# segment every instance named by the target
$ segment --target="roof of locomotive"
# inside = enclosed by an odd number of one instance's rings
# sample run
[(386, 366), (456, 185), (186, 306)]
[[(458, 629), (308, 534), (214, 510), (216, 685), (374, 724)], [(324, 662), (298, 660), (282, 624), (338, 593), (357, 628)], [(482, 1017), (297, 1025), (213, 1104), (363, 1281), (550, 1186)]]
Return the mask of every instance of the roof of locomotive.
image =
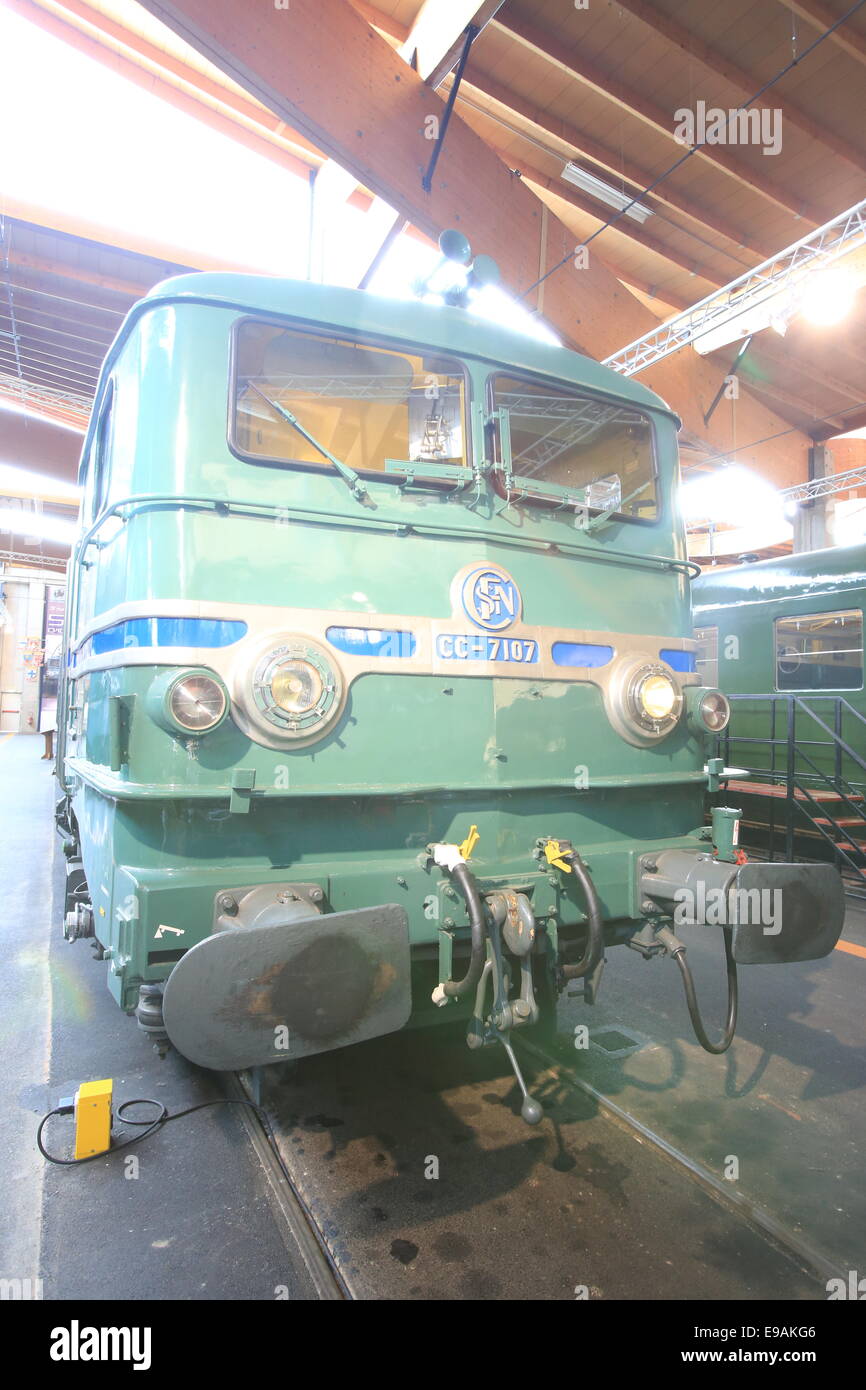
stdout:
[(821, 594), (866, 587), (866, 545), (860, 544), (799, 553), (761, 561), (706, 571), (692, 582), (693, 603), (695, 610), (732, 607), (744, 604)]
[(203, 272), (172, 277), (156, 285), (132, 311), (135, 315), (156, 301), (195, 301), (268, 315), (289, 316), (317, 324), (416, 343), (461, 356), (471, 356), (555, 378), (613, 395), (677, 418), (669, 406), (650, 389), (566, 347), (549, 344), (498, 325), (459, 308), (377, 296), (370, 292), (309, 282), (245, 274)]

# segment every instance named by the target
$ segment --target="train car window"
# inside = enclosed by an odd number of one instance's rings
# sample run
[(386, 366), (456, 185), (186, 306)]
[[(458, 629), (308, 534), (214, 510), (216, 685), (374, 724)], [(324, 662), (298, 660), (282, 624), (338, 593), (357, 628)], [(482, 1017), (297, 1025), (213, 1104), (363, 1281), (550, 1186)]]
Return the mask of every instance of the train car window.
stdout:
[(652, 422), (647, 416), (629, 404), (581, 395), (552, 383), (497, 375), (492, 382), (493, 409), (504, 413), (509, 437), (506, 448), (500, 426), (498, 454), (501, 468), (507, 471), (509, 453), (514, 488), (529, 499), (560, 504), (563, 495), (594, 513), (610, 512), (627, 521), (655, 521), (658, 511)]
[(696, 669), (700, 677), (700, 684), (704, 686), (715, 687), (719, 685), (718, 649), (718, 626), (694, 628), (693, 636), (697, 644), (696, 663)]
[(780, 691), (811, 691), (861, 689), (863, 685), (863, 616), (861, 610), (845, 610), (812, 615), (786, 616), (775, 620), (776, 688)]
[(306, 434), (358, 473), (384, 474), (386, 461), (466, 465), (464, 417), (465, 373), (458, 361), (374, 347), (350, 338), (321, 336), (258, 321), (242, 320), (236, 328), (232, 443), (238, 453), (253, 460), (330, 469), (327, 459), (283, 412), (293, 415)]
[(110, 380), (100, 410), (95, 430), (90, 467), (92, 471), (92, 505), (91, 520), (99, 517), (106, 503), (109, 485), (111, 442), (115, 393), (114, 382)]

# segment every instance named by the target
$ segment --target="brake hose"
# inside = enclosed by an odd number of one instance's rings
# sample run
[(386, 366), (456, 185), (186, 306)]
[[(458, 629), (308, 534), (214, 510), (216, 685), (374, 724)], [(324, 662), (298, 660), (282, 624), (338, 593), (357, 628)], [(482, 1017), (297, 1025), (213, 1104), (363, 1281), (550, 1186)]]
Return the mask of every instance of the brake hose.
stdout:
[(694, 981), (691, 970), (686, 961), (686, 946), (667, 928), (663, 928), (655, 934), (661, 939), (678, 964), (682, 976), (689, 1014), (696, 1037), (702, 1048), (712, 1054), (723, 1054), (730, 1046), (736, 1031), (738, 1004), (738, 982), (736, 964), (733, 957), (730, 931), (724, 931), (724, 940), (728, 996), (727, 1001), (727, 1015), (722, 1037), (716, 1045), (710, 1041), (704, 1028), (698, 1004)]
[(452, 998), (462, 996), (478, 984), (486, 958), (486, 923), (484, 906), (476, 880), (464, 861), (455, 855), (452, 862), (447, 864), (453, 881), (460, 891), (465, 901), (469, 917), (471, 932), (471, 952), (467, 971), (460, 981), (443, 981), (439, 988), (442, 996)]
[(570, 863), (576, 879), (583, 891), (586, 900), (587, 918), (587, 936), (582, 958), (577, 962), (561, 966), (563, 976), (567, 981), (584, 977), (593, 971), (601, 958), (604, 943), (603, 936), (603, 922), (601, 904), (594, 884), (587, 868), (577, 851), (572, 849), (561, 856)]

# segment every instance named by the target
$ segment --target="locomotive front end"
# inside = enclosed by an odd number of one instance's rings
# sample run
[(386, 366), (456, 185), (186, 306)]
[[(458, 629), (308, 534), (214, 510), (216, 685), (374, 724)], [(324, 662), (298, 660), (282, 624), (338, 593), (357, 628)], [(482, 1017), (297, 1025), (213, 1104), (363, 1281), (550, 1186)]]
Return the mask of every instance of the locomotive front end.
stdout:
[[(722, 770), (707, 752), (729, 715), (724, 695), (699, 683), (691, 634), (688, 561), (674, 505), (677, 421), (654, 395), (575, 354), (496, 331), (456, 310), (387, 303), (354, 292), (214, 275), (171, 281), (144, 303), (110, 360), (85, 456), (87, 527), (77, 549), (71, 611), (65, 819), (71, 868), (68, 934), (95, 936), (118, 1004), (201, 1066), (232, 1070), (305, 1057), (411, 1026), (464, 1016), (470, 1047), (504, 1044), (524, 1094), (523, 1118), (540, 1119), (511, 1047), (512, 1031), (550, 1022), (564, 983), (580, 979), (588, 1003), (596, 997), (607, 951), (616, 944), (677, 960), (700, 1040), (713, 1051), (729, 1043), (736, 1011), (736, 962), (809, 959), (831, 950), (841, 927), (841, 884), (819, 867), (746, 864), (736, 845), (736, 812), (703, 823), (703, 795)], [(705, 1036), (678, 928), (688, 926), (722, 927), (733, 999), (721, 1045)]]

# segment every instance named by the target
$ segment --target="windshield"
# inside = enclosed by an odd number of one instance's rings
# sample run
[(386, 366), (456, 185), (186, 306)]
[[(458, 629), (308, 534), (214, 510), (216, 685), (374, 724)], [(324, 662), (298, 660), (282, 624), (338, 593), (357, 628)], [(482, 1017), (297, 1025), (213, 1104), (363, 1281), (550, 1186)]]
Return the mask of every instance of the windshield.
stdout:
[(385, 473), (387, 462), (465, 466), (464, 373), (461, 364), (453, 359), (382, 349), (345, 336), (326, 336), (248, 320), (237, 325), (232, 441), (239, 452), (256, 459), (331, 468), (330, 454), (358, 473)]
[[(555, 501), (559, 495), (596, 512), (613, 512), (627, 520), (655, 520), (658, 514), (652, 426), (648, 417), (630, 404), (585, 396), (556, 384), (498, 375), (492, 381), (494, 410), (503, 411), (507, 422), (513, 488), (532, 500)], [(499, 458), (507, 469), (508, 450), (500, 427)]]

